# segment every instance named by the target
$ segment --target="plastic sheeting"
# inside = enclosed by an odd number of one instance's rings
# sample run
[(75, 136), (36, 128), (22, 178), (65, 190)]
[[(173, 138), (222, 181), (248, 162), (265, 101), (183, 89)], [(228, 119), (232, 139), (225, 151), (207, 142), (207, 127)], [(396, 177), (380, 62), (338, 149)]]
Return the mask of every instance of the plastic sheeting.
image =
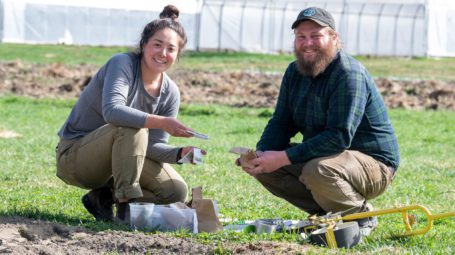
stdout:
[(293, 46), (293, 32), (290, 27), (300, 11), (307, 7), (314, 6), (323, 7), (331, 12), (336, 22), (345, 50), (352, 54), (359, 55), (404, 56), (427, 56), (426, 4), (420, 1), (392, 1), (311, 1), (251, 1), (243, 1), (205, 0), (202, 5), (201, 14), (200, 41), (198, 45), (201, 49), (220, 49), (241, 50), (265, 52), (275, 52), (290, 51)]
[(141, 0), (119, 1), (91, 0), (68, 0), (64, 2), (55, 0), (0, 0), (0, 38), (2, 42), (37, 43), (61, 43), (81, 45), (135, 45), (139, 40), (140, 32), (146, 23), (158, 17), (159, 13), (166, 4), (175, 4), (181, 11), (180, 21), (185, 28), (188, 35), (188, 48), (193, 50), (244, 51), (271, 53), (292, 51), (293, 43), (293, 32), (290, 27), (300, 11), (310, 5), (325, 8), (333, 14), (345, 51), (355, 55), (398, 56), (455, 56), (455, 35), (448, 30), (455, 25), (455, 4), (448, 0), (336, 0), (314, 1), (282, 0), (197, 0), (151, 1)]
[[(1, 28), (2, 42), (30, 43), (43, 43), (50, 44), (59, 43), (81, 45), (103, 45), (107, 46), (122, 45), (130, 46), (135, 45), (139, 42), (143, 27), (152, 20), (158, 18), (160, 12), (166, 4), (174, 4), (182, 10), (179, 20), (187, 27), (194, 27), (196, 7), (194, 0), (191, 6), (181, 1), (160, 1), (154, 0), (152, 5), (150, 1), (140, 0), (122, 1), (84, 0), (64, 1), (41, 0), (2, 0), (0, 9), (3, 23)], [(194, 29), (187, 29), (187, 38), (194, 38)], [(194, 49), (194, 41), (188, 41), (188, 46)]]

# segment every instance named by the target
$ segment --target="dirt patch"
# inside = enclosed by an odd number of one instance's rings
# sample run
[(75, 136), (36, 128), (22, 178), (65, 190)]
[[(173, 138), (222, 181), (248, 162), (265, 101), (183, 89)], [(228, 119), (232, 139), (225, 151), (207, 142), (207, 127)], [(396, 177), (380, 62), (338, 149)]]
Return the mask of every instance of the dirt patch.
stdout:
[[(279, 90), (282, 74), (273, 74), (246, 72), (224, 72), (218, 73), (184, 70), (174, 70), (169, 73), (172, 78), (180, 87), (182, 102), (189, 103), (201, 103), (206, 104), (215, 103), (236, 106), (261, 107), (274, 107)], [(40, 98), (44, 97), (59, 98), (74, 98), (78, 96), (98, 68), (94, 66), (82, 65), (70, 68), (62, 64), (39, 65), (24, 63), (17, 61), (0, 63), (0, 94), (15, 94)], [(455, 82), (412, 80), (395, 80), (380, 78), (375, 80), (379, 90), (383, 96), (388, 108), (423, 109), (442, 109), (455, 110)]]
[(101, 254), (111, 253), (118, 254), (213, 254), (227, 251), (233, 254), (294, 254), (305, 251), (309, 247), (296, 244), (271, 242), (257, 242), (249, 244), (221, 244), (201, 244), (190, 238), (176, 238), (162, 233), (148, 234), (139, 232), (117, 231), (103, 231), (97, 232), (78, 227), (62, 225), (62, 224), (39, 221), (20, 217), (0, 217), (0, 254), (38, 254), (42, 255), (53, 254), (70, 254), (74, 255)]

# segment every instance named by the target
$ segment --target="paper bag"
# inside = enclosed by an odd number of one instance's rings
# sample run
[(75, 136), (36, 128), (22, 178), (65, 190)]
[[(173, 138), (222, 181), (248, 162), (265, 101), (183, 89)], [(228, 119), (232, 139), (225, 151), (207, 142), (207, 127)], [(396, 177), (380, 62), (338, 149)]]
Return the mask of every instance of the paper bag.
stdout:
[(250, 149), (241, 147), (234, 147), (230, 149), (230, 152), (233, 153), (240, 155), (240, 160), (239, 158), (240, 164), (243, 168), (244, 167), (254, 168), (256, 166), (251, 163), (251, 160), (257, 158), (257, 156), (255, 150)]
[(222, 225), (218, 218), (214, 202), (210, 199), (202, 199), (202, 188), (203, 187), (199, 186), (192, 189), (192, 199), (189, 203), (190, 207), (196, 210), (197, 217), (198, 223), (198, 228), (199, 232), (217, 232), (223, 229)]

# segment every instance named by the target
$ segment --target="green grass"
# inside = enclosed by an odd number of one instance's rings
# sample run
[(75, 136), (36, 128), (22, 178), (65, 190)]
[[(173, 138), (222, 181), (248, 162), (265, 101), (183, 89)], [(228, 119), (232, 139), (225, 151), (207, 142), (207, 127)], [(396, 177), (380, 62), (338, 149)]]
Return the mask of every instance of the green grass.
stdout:
[[(11, 130), (21, 134), (20, 138), (0, 139), (0, 215), (18, 215), (88, 227), (97, 230), (124, 228), (108, 224), (97, 223), (84, 209), (79, 200), (86, 191), (65, 184), (56, 177), (54, 148), (58, 139), (56, 133), (69, 113), (74, 100), (29, 99), (20, 97), (0, 96), (0, 130)], [(280, 217), (286, 219), (301, 219), (308, 216), (285, 202), (271, 195), (252, 178), (233, 165), (235, 155), (226, 152), (234, 146), (254, 147), (273, 109), (232, 108), (223, 106), (183, 105), (179, 119), (196, 130), (210, 135), (210, 140), (172, 138), (170, 142), (176, 145), (194, 145), (208, 150), (204, 165), (185, 165), (176, 167), (190, 187), (203, 185), (205, 196), (218, 201), (222, 218), (239, 219), (250, 219)], [(455, 212), (455, 112), (409, 111), (397, 109), (389, 111), (398, 136), (402, 162), (393, 184), (386, 193), (372, 201), (377, 208), (387, 208), (397, 205), (420, 204), (427, 206), (433, 213)], [(314, 247), (309, 250), (309, 254), (357, 253), (366, 254), (455, 254), (455, 223), (453, 217), (436, 221), (433, 227), (427, 234), (406, 238), (398, 237), (405, 230), (399, 214), (380, 216), (380, 226), (367, 241), (351, 250), (332, 250)], [(86, 64), (100, 66), (114, 53), (129, 51), (127, 47), (89, 47), (73, 46), (0, 44), (0, 60), (5, 61), (17, 60), (34, 63), (51, 63), (60, 62), (70, 65)], [(213, 71), (236, 71), (283, 72), (289, 62), (293, 60), (293, 55), (268, 55), (245, 53), (204, 53), (186, 52), (174, 68)], [(378, 58), (357, 57), (374, 76), (422, 79), (455, 80), (455, 58), (434, 59)], [(243, 233), (224, 232), (216, 234), (198, 234), (193, 237), (204, 243), (220, 243), (219, 253), (230, 253), (222, 247), (225, 242), (250, 242), (254, 240), (272, 240), (302, 242), (293, 234), (253, 235)], [(173, 236), (190, 236), (186, 233), (177, 232)], [(425, 223), (424, 216), (417, 212), (421, 223)]]
[[(0, 54), (2, 61), (11, 61), (18, 60), (36, 63), (49, 63), (60, 62), (72, 65), (82, 64), (82, 63), (100, 66), (106, 62), (113, 54), (127, 51), (132, 49), (125, 47), (100, 47), (78, 46), (54, 45), (31, 45), (2, 43), (0, 46)], [(282, 73), (290, 62), (295, 58), (291, 55), (279, 55), (244, 53), (225, 53), (209, 52), (201, 53), (187, 51), (180, 59), (175, 68), (212, 71), (216, 72), (221, 71), (241, 71), (266, 72), (277, 72)], [(384, 77), (406, 79), (430, 79), (451, 81), (455, 80), (455, 58), (379, 58), (357, 57), (367, 68), (374, 77)]]
[[(96, 229), (119, 228), (108, 224), (96, 223), (80, 204), (80, 198), (86, 191), (65, 184), (56, 177), (54, 148), (58, 140), (56, 133), (68, 115), (74, 101), (42, 100), (2, 96), (0, 100), (0, 130), (10, 130), (21, 134), (22, 138), (0, 139), (0, 215), (19, 215), (84, 226)], [(196, 130), (210, 135), (210, 140), (172, 138), (171, 143), (177, 145), (195, 145), (208, 150), (204, 165), (183, 165), (175, 167), (191, 187), (203, 185), (205, 197), (217, 199), (222, 217), (234, 219), (250, 219), (280, 217), (286, 219), (301, 219), (308, 216), (285, 202), (272, 196), (253, 179), (232, 164), (236, 156), (227, 152), (230, 147), (237, 146), (254, 147), (270, 114), (271, 109), (233, 108), (222, 106), (183, 105), (179, 119)], [(398, 135), (402, 160), (401, 166), (391, 187), (380, 197), (372, 201), (376, 208), (388, 208), (397, 205), (420, 204), (427, 206), (433, 213), (455, 211), (455, 112), (409, 111), (397, 109), (389, 112)], [(405, 238), (395, 236), (404, 231), (400, 214), (381, 216), (379, 228), (363, 243), (350, 250), (333, 251), (323, 248), (311, 247), (310, 254), (357, 253), (368, 254), (455, 254), (455, 222), (454, 217), (438, 220), (428, 234)], [(273, 240), (298, 242), (294, 234), (255, 235), (229, 232), (217, 234), (200, 234), (195, 236), (199, 241), (208, 243), (247, 242), (254, 240)], [(190, 236), (184, 233), (176, 233), (175, 236)], [(227, 252), (220, 246), (220, 253)]]
[(81, 46), (55, 45), (40, 45), (18, 44), (0, 43), (0, 55), (2, 61), (15, 61), (17, 60), (34, 63), (41, 63), (45, 64), (58, 62), (70, 65), (87, 64), (96, 65), (100, 66), (106, 62), (108, 58), (114, 54), (121, 52), (126, 52), (132, 50), (132, 49), (125, 47), (103, 47)]

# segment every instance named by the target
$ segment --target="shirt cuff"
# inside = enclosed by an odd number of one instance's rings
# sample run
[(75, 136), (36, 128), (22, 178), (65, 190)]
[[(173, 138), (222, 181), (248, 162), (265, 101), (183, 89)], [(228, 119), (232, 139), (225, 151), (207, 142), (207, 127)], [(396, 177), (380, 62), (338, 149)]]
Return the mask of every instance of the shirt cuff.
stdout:
[(179, 148), (176, 156), (176, 164), (183, 164), (181, 163), (177, 162), (181, 159), (181, 155), (183, 148)]
[(299, 147), (300, 146), (294, 146), (285, 150), (285, 152), (287, 155), (292, 164), (296, 164), (303, 163), (302, 157), (301, 154)]

